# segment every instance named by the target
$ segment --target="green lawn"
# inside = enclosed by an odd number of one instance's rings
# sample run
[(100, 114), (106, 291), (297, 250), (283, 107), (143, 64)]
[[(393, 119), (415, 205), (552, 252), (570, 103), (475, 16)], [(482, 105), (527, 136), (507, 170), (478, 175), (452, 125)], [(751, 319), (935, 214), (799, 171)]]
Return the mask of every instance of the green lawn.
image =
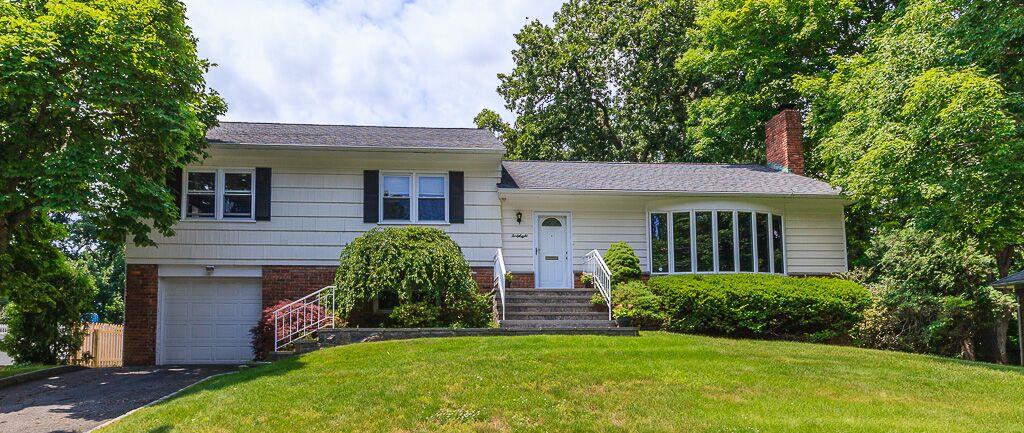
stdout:
[(350, 432), (479, 431), (573, 432), (609, 431), (784, 432), (1005, 432), (1024, 430), (1024, 370), (906, 354), (809, 344), (721, 339), (649, 332), (640, 338), (576, 336), (429, 339), (361, 344), (321, 351), (214, 379), (166, 402), (139, 411), (101, 432)]
[(7, 377), (12, 376), (19, 374), (30, 372), (55, 367), (51, 365), (24, 365), (22, 366), (0, 366), (0, 379)]

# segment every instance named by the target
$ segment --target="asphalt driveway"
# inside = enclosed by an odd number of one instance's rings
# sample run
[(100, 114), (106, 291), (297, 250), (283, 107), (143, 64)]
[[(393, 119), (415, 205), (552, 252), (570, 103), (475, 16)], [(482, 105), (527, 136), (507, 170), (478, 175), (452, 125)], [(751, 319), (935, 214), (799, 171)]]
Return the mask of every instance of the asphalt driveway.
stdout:
[(236, 366), (195, 366), (177, 367), (163, 366), (89, 369), (77, 371), (0, 390), (0, 432), (31, 433), (84, 432), (114, 418), (181, 389), (208, 376), (235, 370)]

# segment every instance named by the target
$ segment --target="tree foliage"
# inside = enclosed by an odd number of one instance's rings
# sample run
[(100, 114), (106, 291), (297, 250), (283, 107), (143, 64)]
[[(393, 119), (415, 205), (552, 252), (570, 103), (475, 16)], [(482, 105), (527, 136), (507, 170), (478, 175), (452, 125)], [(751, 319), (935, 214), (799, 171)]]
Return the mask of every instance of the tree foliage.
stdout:
[(94, 220), (103, 239), (121, 243), (127, 234), (138, 244), (149, 243), (150, 225), (167, 235), (178, 214), (164, 185), (167, 170), (196, 160), (203, 155), (205, 131), (216, 124), (216, 118), (226, 110), (220, 97), (205, 85), (203, 75), (211, 64), (197, 56), (196, 41), (185, 21), (183, 3), (175, 0), (104, 0), (18, 1), (0, 0), (0, 173), (0, 254), (10, 247), (14, 231), (37, 211), (74, 212), (87, 219)]
[[(373, 229), (356, 238), (342, 250), (335, 281), (340, 316), (347, 319), (352, 311), (365, 305), (384, 292), (396, 292), (401, 304), (426, 303), (440, 307), (440, 321), (447, 326), (470, 327), (486, 326), (490, 321), (490, 305), (488, 297), (480, 293), (460, 248), (447, 234), (433, 227), (389, 227)], [(407, 323), (412, 320), (408, 315), (418, 310), (411, 307), (398, 311), (402, 318), (395, 317), (397, 322)]]
[(816, 0), (682, 0), (660, 1), (574, 0), (566, 3), (548, 26), (537, 21), (530, 22), (515, 36), (519, 46), (513, 53), (516, 66), (509, 74), (500, 74), (499, 92), (517, 118), (512, 126), (504, 122), (492, 111), (486, 110), (477, 115), (477, 126), (494, 131), (505, 143), (511, 158), (646, 161), (750, 162), (764, 160), (763, 125), (780, 105), (799, 105), (803, 101), (791, 85), (793, 76), (831, 70), (830, 56), (857, 53), (864, 30), (890, 6), (886, 1)]
[[(976, 242), (967, 242), (911, 226), (899, 229), (886, 230), (874, 237), (866, 253), (867, 258), (875, 264), (863, 278), (874, 293), (874, 302), (858, 332), (859, 343), (867, 347), (925, 353), (934, 353), (971, 359), (976, 357), (976, 345), (984, 339), (986, 331), (998, 325), (1005, 329), (1007, 316), (1013, 301), (984, 284), (995, 269), (995, 260), (982, 251)], [(1006, 342), (1004, 334), (1000, 340), (994, 342), (1001, 357), (1004, 363)]]
[(97, 314), (101, 323), (122, 323), (124, 319), (125, 260), (124, 253), (124, 245), (120, 243), (113, 243), (99, 240), (98, 229), (90, 220), (84, 220), (68, 214), (53, 215), (54, 221), (63, 225), (68, 234), (65, 238), (58, 240), (57, 245), (68, 259), (88, 273), (95, 283), (97, 290), (89, 311)]
[(1024, 241), (1024, 106), (1024, 64), (1020, 51), (1024, 40), (1024, 8), (1012, 1), (974, 2), (951, 0), (923, 0), (908, 3), (870, 33), (865, 53), (839, 59), (835, 75), (799, 78), (797, 87), (813, 101), (809, 121), (811, 139), (819, 143), (816, 153), (826, 178), (872, 214), (897, 226), (912, 222), (920, 228), (958, 237), (962, 242), (977, 241), (983, 250), (999, 260), (1000, 274), (1006, 275), (1015, 246)]
[[(121, 245), (127, 238), (139, 244), (149, 244), (152, 229), (169, 236), (179, 213), (165, 185), (167, 171), (203, 157), (205, 133), (225, 111), (224, 102), (203, 80), (210, 63), (198, 57), (195, 39), (185, 21), (185, 6), (178, 0), (0, 0), (0, 174), (0, 296), (9, 297), (11, 335), (4, 344), (20, 361), (51, 362), (63, 360), (78, 343), (81, 314), (88, 310), (96, 288), (81, 266), (71, 264), (53, 244), (68, 235), (51, 221), (58, 214), (74, 215), (94, 226), (88, 244)], [(114, 260), (93, 256), (91, 251), (78, 258), (103, 278), (102, 316), (117, 320), (120, 287), (111, 287), (108, 283), (122, 278)]]
[(30, 223), (19, 226), (13, 234), (15, 241), (9, 250), (0, 256), (0, 269), (4, 270), (0, 283), (0, 291), (8, 294), (9, 302), (4, 308), (9, 331), (8, 335), (0, 342), (0, 348), (11, 355), (19, 363), (61, 364), (65, 362), (80, 346), (83, 334), (81, 319), (95, 295), (95, 287), (87, 272), (67, 260), (53, 244), (53, 240), (63, 235), (63, 227), (49, 221), (45, 216), (32, 215)]

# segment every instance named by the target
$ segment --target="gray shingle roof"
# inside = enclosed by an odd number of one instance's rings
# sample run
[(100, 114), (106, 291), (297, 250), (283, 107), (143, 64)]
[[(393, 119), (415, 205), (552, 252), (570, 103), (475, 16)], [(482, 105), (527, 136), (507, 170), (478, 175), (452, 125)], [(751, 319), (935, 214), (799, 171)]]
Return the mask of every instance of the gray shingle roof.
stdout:
[(503, 161), (501, 188), (541, 190), (613, 191), (772, 195), (830, 195), (836, 196), (840, 193), (824, 182), (754, 164), (744, 165), (677, 163), (622, 163), (588, 162), (512, 161)]
[(252, 145), (281, 145), (393, 149), (413, 148), (463, 150), (503, 150), (502, 145), (490, 132), (482, 129), (462, 128), (441, 128), (298, 124), (241, 122), (222, 122), (219, 126), (208, 131), (207, 140), (211, 143), (243, 144)]
[(993, 285), (997, 287), (1024, 286), (1024, 271), (1017, 272), (1019, 273), (1009, 275), (1006, 277), (995, 282)]

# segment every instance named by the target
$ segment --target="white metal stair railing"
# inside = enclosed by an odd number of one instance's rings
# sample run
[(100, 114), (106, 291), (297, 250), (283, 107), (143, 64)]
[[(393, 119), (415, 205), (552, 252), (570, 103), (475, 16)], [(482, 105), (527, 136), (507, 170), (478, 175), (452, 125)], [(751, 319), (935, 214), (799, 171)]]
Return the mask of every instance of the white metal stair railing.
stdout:
[(611, 273), (607, 265), (599, 251), (595, 249), (585, 255), (584, 260), (585, 269), (593, 278), (594, 285), (598, 289), (605, 301), (608, 308), (608, 318), (612, 321)]
[(507, 280), (506, 279), (506, 269), (501, 249), (497, 249), (493, 258), (493, 288), (497, 290), (501, 305), (501, 316), (500, 320), (505, 320), (505, 292)]
[(335, 326), (336, 314), (336, 299), (335, 286), (327, 286), (281, 307), (273, 312), (274, 351), (277, 351), (297, 340), (304, 338), (321, 329)]

